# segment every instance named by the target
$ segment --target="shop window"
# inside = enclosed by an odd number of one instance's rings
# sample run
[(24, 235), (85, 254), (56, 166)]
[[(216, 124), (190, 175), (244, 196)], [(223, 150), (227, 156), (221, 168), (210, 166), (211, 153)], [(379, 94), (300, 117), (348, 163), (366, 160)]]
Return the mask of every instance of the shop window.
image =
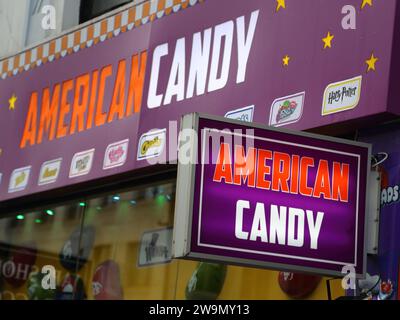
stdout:
[[(17, 214), (12, 217), (0, 219), (0, 299), (8, 300), (45, 299), (71, 300), (94, 299), (128, 300), (139, 299), (174, 299), (178, 263), (171, 263), (171, 252), (175, 183), (162, 183), (125, 192), (114, 192), (107, 195), (91, 199), (78, 200), (68, 205), (56, 206), (29, 213)], [(43, 289), (42, 284), (44, 276), (41, 271), (44, 266), (54, 267), (56, 290)]]
[[(328, 299), (324, 278), (312, 283), (301, 278), (293, 282), (302, 285), (290, 296), (282, 290), (281, 282), (294, 279), (298, 276), (288, 273), (213, 263), (178, 260), (171, 260), (172, 234), (176, 182), (161, 182), (145, 186), (138, 186), (128, 191), (120, 192), (116, 191), (88, 199), (79, 199), (67, 205), (59, 205), (33, 212), (0, 219), (0, 299), (7, 300), (46, 299), (69, 300), (130, 300), (167, 299), (234, 300), (249, 299), (278, 300), (299, 297), (307, 299)], [(45, 265), (54, 268), (56, 289), (43, 289), (44, 275), (42, 271)], [(342, 296), (341, 281), (332, 284), (332, 296)]]

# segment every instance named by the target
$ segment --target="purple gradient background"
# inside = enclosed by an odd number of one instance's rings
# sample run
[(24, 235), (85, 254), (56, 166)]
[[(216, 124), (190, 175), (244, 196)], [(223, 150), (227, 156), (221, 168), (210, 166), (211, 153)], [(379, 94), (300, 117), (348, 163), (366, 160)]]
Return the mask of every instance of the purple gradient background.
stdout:
[[(353, 264), (355, 259), (355, 231), (358, 227), (357, 256), (357, 273), (363, 273), (364, 240), (366, 165), (368, 158), (368, 149), (363, 147), (346, 145), (317, 139), (313, 139), (267, 130), (255, 129), (256, 136), (301, 144), (306, 144), (360, 155), (359, 209), (357, 226), (355, 216), (357, 189), (356, 181), (357, 177), (357, 159), (353, 157), (319, 150), (303, 149), (297, 146), (290, 147), (260, 140), (254, 140), (254, 147), (276, 151), (281, 151), (302, 156), (312, 156), (316, 163), (320, 159), (343, 162), (350, 164), (349, 202), (345, 203), (277, 192), (257, 189), (245, 186), (239, 186), (213, 182), (215, 164), (208, 164), (204, 166), (204, 181), (202, 205), (201, 243), (267, 252), (342, 262), (346, 264)], [(235, 236), (235, 222), (236, 204), (237, 200), (248, 200), (251, 204), (251, 210), (245, 210), (244, 230), (250, 231), (256, 202), (261, 202), (265, 204), (267, 223), (267, 229), (269, 225), (269, 207), (271, 203), (277, 205), (317, 211), (325, 212), (318, 243), (318, 250), (311, 250), (307, 223), (305, 220), (305, 241), (303, 249), (266, 243), (238, 240)], [(200, 194), (201, 165), (197, 165), (196, 169), (191, 251), (195, 252), (221, 256), (221, 260), (226, 256), (247, 259), (251, 260), (286, 264), (323, 269), (340, 272), (343, 266), (325, 263), (277, 257), (226, 250), (209, 248), (197, 245), (199, 216)], [(206, 128), (216, 128), (222, 130), (227, 128), (232, 130), (239, 127), (211, 120), (201, 119), (199, 125), (199, 130)], [(313, 185), (316, 173), (316, 167), (310, 170), (309, 185)], [(240, 127), (245, 130), (245, 126)]]

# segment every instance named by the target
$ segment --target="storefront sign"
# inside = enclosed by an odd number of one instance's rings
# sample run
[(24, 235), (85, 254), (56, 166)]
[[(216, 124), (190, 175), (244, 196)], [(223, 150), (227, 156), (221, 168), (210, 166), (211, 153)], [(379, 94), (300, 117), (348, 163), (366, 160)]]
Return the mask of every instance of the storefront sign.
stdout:
[[(334, 1), (328, 3), (311, 0), (312, 10), (301, 1), (294, 1), (277, 10), (273, 1), (257, 0), (236, 1), (234, 6), (231, 0), (206, 0), (199, 4), (192, 0), (187, 9), (135, 27), (104, 34), (87, 48), (55, 58), (53, 51), (75, 34), (63, 36), (43, 50), (29, 50), (32, 59), (49, 53), (52, 57), (36, 63), (34, 68), (23, 69), (24, 59), (7, 59), (7, 66), (14, 65), (15, 73), (3, 74), (0, 80), (0, 171), (3, 175), (3, 182), (0, 186), (0, 207), (6, 201), (48, 191), (87, 182), (93, 182), (116, 174), (131, 172), (166, 160), (175, 161), (178, 153), (169, 146), (170, 140), (176, 140), (175, 131), (169, 130), (171, 123), (177, 123), (184, 114), (198, 112), (274, 126), (286, 126), (296, 130), (313, 129), (378, 115), (399, 114), (395, 98), (389, 99), (389, 79), (395, 83), (390, 74), (393, 52), (393, 36), (397, 4), (394, 0), (376, 2), (359, 13), (366, 20), (351, 32), (341, 29), (340, 21), (332, 22), (332, 12), (341, 12), (342, 5)], [(53, 159), (62, 159), (57, 177), (53, 167), (41, 172), (42, 164)], [(324, 49), (322, 40), (328, 29), (334, 37), (329, 48)], [(110, 145), (128, 139), (128, 146), (109, 150)], [(86, 150), (96, 150), (88, 156), (78, 159), (76, 155)], [(18, 172), (14, 170), (28, 167), (30, 171)], [(294, 43), (302, 44), (290, 47)]]
[(307, 134), (274, 130), (216, 118), (188, 115), (183, 121), (183, 128), (197, 131), (200, 142), (198, 147), (190, 147), (199, 164), (179, 165), (174, 234), (175, 257), (203, 259), (274, 268), (283, 270), (310, 271), (330, 275), (340, 275), (344, 266), (353, 266), (359, 276), (365, 273), (365, 260), (364, 237), (367, 183), (370, 154), (369, 145)]

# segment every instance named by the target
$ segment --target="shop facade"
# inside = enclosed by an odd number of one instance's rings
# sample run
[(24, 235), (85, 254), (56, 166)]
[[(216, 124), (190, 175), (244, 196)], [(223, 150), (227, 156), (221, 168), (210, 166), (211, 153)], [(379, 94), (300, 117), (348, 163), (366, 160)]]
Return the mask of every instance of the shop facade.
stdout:
[[(0, 61), (0, 126), (0, 185), (1, 289), (1, 299), (287, 299), (294, 298), (327, 299), (327, 278), (320, 273), (300, 275), (301, 268), (290, 268), (281, 272), (236, 263), (230, 260), (215, 262), (173, 259), (174, 214), (176, 207), (179, 132), (183, 115), (198, 113), (270, 127), (304, 131), (370, 144), (372, 149), (371, 174), (381, 187), (374, 194), (364, 181), (365, 199), (379, 199), (362, 213), (370, 220), (365, 239), (369, 243), (366, 270), (357, 273), (367, 278), (360, 282), (357, 294), (364, 289), (372, 299), (395, 299), (400, 268), (399, 219), (397, 215), (398, 195), (397, 119), (398, 115), (396, 80), (399, 65), (396, 60), (399, 42), (397, 33), (399, 5), (393, 0), (381, 2), (352, 1), (357, 23), (355, 29), (345, 29), (343, 22), (347, 15), (342, 10), (350, 1), (338, 1), (327, 4), (314, 1), (155, 0), (129, 6), (112, 14), (88, 23), (82, 27)], [(57, 290), (42, 289), (43, 266), (53, 266), (56, 272)], [(346, 295), (340, 278), (330, 281), (332, 297)]]

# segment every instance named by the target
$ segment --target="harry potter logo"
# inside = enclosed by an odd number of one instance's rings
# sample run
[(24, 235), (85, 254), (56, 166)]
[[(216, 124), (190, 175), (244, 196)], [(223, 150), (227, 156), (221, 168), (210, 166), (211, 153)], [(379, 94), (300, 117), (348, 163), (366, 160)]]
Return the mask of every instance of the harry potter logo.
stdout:
[(116, 149), (114, 149), (110, 151), (109, 156), (110, 161), (114, 163), (114, 162), (118, 162), (122, 157), (124, 155), (124, 151), (121, 145)]
[(342, 101), (346, 98), (351, 98), (357, 95), (357, 87), (344, 87), (340, 90), (339, 90), (332, 92), (329, 94), (328, 103), (331, 104), (335, 102), (344, 102)]

